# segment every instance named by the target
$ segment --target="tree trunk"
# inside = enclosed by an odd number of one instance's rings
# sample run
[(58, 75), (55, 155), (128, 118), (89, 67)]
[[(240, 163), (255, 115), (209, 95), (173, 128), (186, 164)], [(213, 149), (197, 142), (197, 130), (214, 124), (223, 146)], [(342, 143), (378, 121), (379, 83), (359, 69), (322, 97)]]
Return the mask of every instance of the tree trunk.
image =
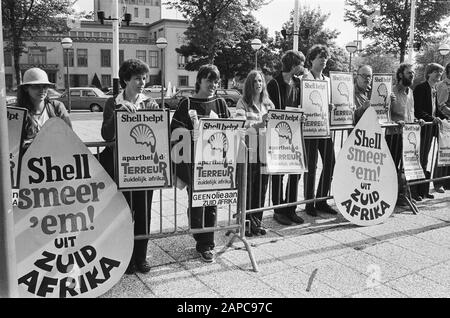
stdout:
[(21, 75), (20, 64), (19, 65), (20, 60), (20, 56), (21, 56), (20, 52), (20, 48), (15, 45), (14, 44), (13, 49), (14, 68), (16, 79), (17, 88), (21, 83), (22, 81)]

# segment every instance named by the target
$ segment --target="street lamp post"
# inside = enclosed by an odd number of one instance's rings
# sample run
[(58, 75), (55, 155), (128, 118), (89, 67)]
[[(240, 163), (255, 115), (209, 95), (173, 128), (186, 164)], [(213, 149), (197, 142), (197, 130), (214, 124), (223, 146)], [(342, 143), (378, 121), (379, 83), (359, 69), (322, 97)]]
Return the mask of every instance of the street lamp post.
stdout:
[(72, 47), (72, 43), (73, 43), (71, 38), (67, 37), (68, 38), (64, 38), (61, 40), (61, 44), (63, 48), (66, 52), (67, 62), (67, 67), (66, 71), (67, 77), (67, 87), (66, 85), (68, 100), (68, 104), (67, 106), (69, 114), (71, 111), (71, 104), (70, 87), (70, 83), (69, 64), (69, 51)]
[(164, 110), (165, 107), (164, 102), (164, 88), (165, 78), (164, 55), (164, 49), (167, 47), (168, 43), (166, 39), (167, 38), (161, 37), (159, 38), (158, 38), (156, 42), (156, 46), (161, 50), (161, 106)]
[(442, 59), (442, 63), (445, 67), (445, 58), (450, 52), (450, 45), (446, 44), (448, 43), (444, 43), (439, 46), (438, 50), (441, 55), (443, 60)]
[(350, 43), (347, 43), (346, 47), (345, 47), (347, 51), (348, 51), (350, 55), (349, 66), (349, 72), (352, 72), (352, 66), (351, 62), (352, 58), (352, 54), (357, 51), (358, 47), (357, 43), (353, 42), (348, 42)]
[(251, 46), (255, 51), (255, 70), (257, 70), (257, 55), (258, 51), (261, 47), (262, 46), (262, 42), (258, 39), (253, 39), (251, 42)]

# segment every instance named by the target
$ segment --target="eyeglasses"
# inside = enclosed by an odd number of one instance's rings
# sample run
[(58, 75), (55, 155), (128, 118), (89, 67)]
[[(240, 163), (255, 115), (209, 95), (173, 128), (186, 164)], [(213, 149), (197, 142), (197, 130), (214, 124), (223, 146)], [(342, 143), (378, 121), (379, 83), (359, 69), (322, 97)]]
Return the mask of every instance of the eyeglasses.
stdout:
[(372, 75), (366, 74), (358, 74), (358, 75), (367, 80), (370, 80), (372, 77)]

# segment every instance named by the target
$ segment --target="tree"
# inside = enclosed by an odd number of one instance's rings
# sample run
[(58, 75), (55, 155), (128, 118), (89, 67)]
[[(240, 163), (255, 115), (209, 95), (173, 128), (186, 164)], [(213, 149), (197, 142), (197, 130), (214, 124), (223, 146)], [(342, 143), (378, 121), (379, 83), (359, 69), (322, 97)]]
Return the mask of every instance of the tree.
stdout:
[[(346, 6), (351, 7), (345, 9), (345, 16), (344, 20), (352, 22), (355, 26), (362, 29), (361, 33), (363, 37), (372, 39), (373, 41), (368, 47), (369, 51), (374, 52), (392, 53), (398, 56), (401, 64), (403, 62), (408, 46), (411, 5), (411, 0), (400, 0), (396, 1), (388, 0), (346, 0)], [(443, 30), (440, 24), (441, 20), (448, 15), (448, 9), (449, 2), (442, 1), (416, 0), (416, 10), (414, 39), (415, 43), (422, 43), (425, 37), (433, 32), (438, 32)], [(378, 9), (380, 14), (376, 18), (376, 24), (367, 23), (367, 18), (373, 14)]]
[[(331, 71), (346, 71), (348, 68), (348, 55), (344, 49), (337, 46), (335, 40), (340, 33), (336, 29), (332, 30), (328, 29), (324, 25), (330, 14), (324, 14), (318, 6), (317, 8), (303, 7), (299, 15), (299, 32), (301, 36), (299, 38), (299, 45), (298, 50), (300, 51), (306, 56), (309, 48), (315, 44), (322, 44), (328, 46), (330, 51), (331, 57), (323, 73), (327, 74)], [(286, 51), (293, 48), (294, 14), (294, 10), (291, 10), (289, 21), (288, 21), (283, 24), (283, 29), (287, 32), (286, 40), (282, 37), (281, 32), (275, 32), (275, 40), (273, 46), (274, 49), (278, 49), (281, 51)], [(308, 37), (304, 36), (305, 30), (309, 30)]]
[(54, 33), (61, 34), (68, 31), (66, 20), (58, 17), (59, 16), (67, 15), (73, 13), (72, 9), (73, 1), (69, 0), (2, 0), (3, 37), (5, 42), (5, 47), (12, 52), (16, 77), (17, 85), (21, 84), (21, 75), (19, 63), (20, 56), (25, 52), (26, 48), (24, 41), (32, 39), (42, 34), (42, 32), (50, 30)]
[(184, 18), (190, 22), (185, 34), (188, 44), (183, 46), (177, 51), (185, 56), (196, 56), (198, 64), (213, 63), (221, 46), (233, 47), (236, 42), (236, 30), (240, 28), (242, 24), (241, 19), (245, 11), (256, 10), (264, 4), (266, 0), (170, 0), (165, 3), (170, 8), (174, 8), (181, 12)]
[(417, 54), (416, 59), (417, 64), (415, 70), (414, 86), (425, 80), (424, 72), (427, 64), (432, 63), (438, 63), (445, 66), (448, 61), (448, 56), (444, 57), (439, 54), (438, 49), (441, 43), (445, 41), (446, 36), (439, 35), (437, 36), (432, 36), (428, 37), (425, 41), (426, 44), (422, 46), (421, 51)]
[(391, 74), (394, 73), (399, 64), (395, 56), (391, 54), (366, 54), (359, 57), (354, 58), (357, 65), (369, 65), (372, 67), (373, 73), (387, 73)]

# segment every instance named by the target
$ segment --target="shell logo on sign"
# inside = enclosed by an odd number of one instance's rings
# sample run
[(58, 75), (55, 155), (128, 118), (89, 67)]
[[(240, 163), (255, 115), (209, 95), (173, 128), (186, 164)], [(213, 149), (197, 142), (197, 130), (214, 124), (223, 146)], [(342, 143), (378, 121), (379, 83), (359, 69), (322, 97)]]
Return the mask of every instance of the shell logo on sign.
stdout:
[(396, 169), (380, 126), (374, 109), (370, 106), (365, 112), (363, 116), (347, 139), (339, 153), (334, 169), (332, 189), (336, 205), (343, 216), (352, 223), (363, 226), (368, 226), (382, 223), (391, 215), (394, 210), (397, 198), (398, 185)]
[(117, 283), (127, 268), (133, 248), (133, 231), (131, 215), (127, 202), (105, 170), (65, 122), (58, 118), (51, 118), (46, 123), (24, 155), (22, 162), (21, 178), (18, 207), (14, 207), (14, 215), (19, 293), (21, 297), (96, 297), (104, 293)]

